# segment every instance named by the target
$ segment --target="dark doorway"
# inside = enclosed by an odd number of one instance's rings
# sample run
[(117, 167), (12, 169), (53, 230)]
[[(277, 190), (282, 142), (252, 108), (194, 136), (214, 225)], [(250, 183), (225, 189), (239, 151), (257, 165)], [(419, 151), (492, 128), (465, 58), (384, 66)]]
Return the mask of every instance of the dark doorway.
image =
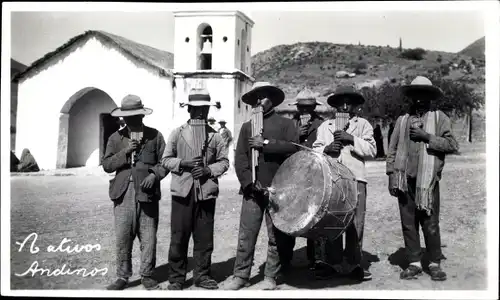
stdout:
[(111, 116), (111, 114), (107, 113), (101, 113), (100, 116), (100, 148), (99, 146), (100, 152), (100, 165), (101, 165), (105, 153), (108, 140), (111, 135), (119, 129), (119, 118)]

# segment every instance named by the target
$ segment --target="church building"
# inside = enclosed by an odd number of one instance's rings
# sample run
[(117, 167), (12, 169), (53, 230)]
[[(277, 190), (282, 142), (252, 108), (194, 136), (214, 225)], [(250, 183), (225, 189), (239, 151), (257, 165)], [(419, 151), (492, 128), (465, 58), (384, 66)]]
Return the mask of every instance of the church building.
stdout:
[[(251, 33), (254, 22), (246, 15), (238, 11), (211, 11), (195, 12), (174, 12), (175, 23), (174, 54), (132, 41), (113, 34), (101, 31), (88, 31), (73, 38), (63, 45), (33, 63), (16, 77), (18, 85), (15, 152), (18, 157), (24, 148), (29, 148), (41, 169), (67, 168), (84, 166), (95, 167), (100, 165), (109, 136), (119, 128), (118, 120), (110, 116), (111, 110), (119, 106), (123, 97), (129, 94), (139, 95), (145, 106), (153, 109), (153, 114), (144, 118), (145, 125), (159, 129), (167, 139), (173, 129), (188, 120), (189, 115), (186, 107), (180, 107), (180, 103), (187, 102), (190, 88), (205, 87), (214, 101), (220, 102), (220, 109), (211, 106), (210, 115), (217, 119), (225, 119), (234, 137), (238, 136), (242, 123), (250, 118), (251, 108), (240, 100), (242, 94), (250, 89), (254, 81), (251, 75)], [(231, 165), (234, 159), (234, 142), (229, 150)]]

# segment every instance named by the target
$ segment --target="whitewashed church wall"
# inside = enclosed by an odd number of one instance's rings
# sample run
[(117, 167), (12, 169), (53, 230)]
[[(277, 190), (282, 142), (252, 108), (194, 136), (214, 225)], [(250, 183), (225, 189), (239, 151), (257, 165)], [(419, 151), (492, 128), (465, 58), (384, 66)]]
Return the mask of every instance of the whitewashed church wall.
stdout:
[(124, 95), (135, 94), (141, 97), (144, 105), (154, 110), (153, 115), (145, 117), (145, 124), (156, 128), (166, 135), (169, 128), (164, 116), (172, 116), (171, 109), (172, 96), (170, 79), (161, 77), (143, 68), (139, 67), (116, 50), (103, 45), (95, 39), (90, 39), (88, 42), (38, 74), (20, 83), (18, 94), (18, 102), (16, 148), (15, 152), (18, 158), (24, 148), (30, 149), (41, 169), (54, 169), (56, 165), (60, 114), (67, 101), (78, 92), (86, 88), (97, 88), (108, 94), (118, 107)]

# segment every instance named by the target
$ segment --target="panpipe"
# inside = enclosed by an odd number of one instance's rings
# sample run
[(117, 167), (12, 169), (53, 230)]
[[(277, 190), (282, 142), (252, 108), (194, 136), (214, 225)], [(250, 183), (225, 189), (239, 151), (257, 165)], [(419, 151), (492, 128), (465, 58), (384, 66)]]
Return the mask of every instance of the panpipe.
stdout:
[[(206, 158), (205, 156), (207, 136), (206, 126), (207, 124), (206, 120), (200, 119), (191, 119), (189, 123), (192, 130), (194, 154), (194, 157), (202, 157), (203, 165), (204, 167), (206, 164)], [(198, 199), (198, 194), (203, 195), (201, 191), (201, 185), (199, 179), (194, 179), (195, 191), (195, 197), (196, 201), (203, 199)]]
[(340, 130), (345, 131), (348, 129), (349, 125), (349, 121), (350, 117), (349, 113), (346, 113), (336, 112), (334, 122), (335, 120), (335, 130)]
[[(256, 136), (257, 135), (261, 135), (263, 131), (263, 107), (259, 105), (259, 106), (256, 107), (252, 109), (251, 122), (251, 133), (252, 137)], [(256, 167), (258, 166), (259, 152), (256, 148), (251, 150), (252, 154), (252, 182), (255, 183), (256, 179)]]
[[(134, 140), (138, 141), (140, 143), (142, 140), (143, 136), (143, 132), (142, 130), (138, 132), (131, 131), (130, 136), (131, 139)], [(133, 166), (135, 163), (135, 159), (136, 151), (133, 151), (132, 155), (131, 156), (131, 160)]]
[(310, 114), (303, 114), (301, 115), (300, 116), (300, 122), (301, 126), (308, 124), (309, 120), (310, 122), (311, 116)]

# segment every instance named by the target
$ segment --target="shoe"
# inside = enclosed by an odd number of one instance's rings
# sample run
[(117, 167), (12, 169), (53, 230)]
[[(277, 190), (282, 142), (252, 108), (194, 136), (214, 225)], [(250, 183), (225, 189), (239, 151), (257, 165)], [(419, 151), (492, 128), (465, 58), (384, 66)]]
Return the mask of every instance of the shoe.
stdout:
[(159, 288), (159, 284), (156, 280), (151, 277), (147, 276), (143, 276), (141, 281), (143, 286), (148, 290), (160, 289)]
[(207, 277), (197, 282), (195, 282), (195, 286), (198, 287), (200, 287), (206, 289), (215, 290), (213, 289), (218, 289), (218, 283), (213, 279), (209, 277)]
[(410, 265), (409, 267), (400, 273), (400, 279), (408, 280), (417, 279), (419, 275), (420, 277), (422, 274), (422, 268), (418, 267), (414, 265)]
[(431, 279), (435, 281), (444, 281), (447, 279), (447, 275), (446, 274), (441, 268), (438, 264), (437, 266), (429, 266), (429, 272), (431, 276)]
[(181, 283), (175, 282), (170, 284), (169, 284), (167, 288), (169, 290), (183, 290), (183, 287)]
[(250, 286), (249, 280), (237, 276), (233, 276), (225, 287), (225, 289), (230, 290), (238, 290), (244, 287), (246, 287)]
[(108, 290), (124, 290), (128, 285), (128, 279), (122, 278), (118, 278), (117, 280), (106, 288)]
[(367, 281), (372, 279), (372, 275), (369, 271), (364, 269), (360, 266), (358, 266), (352, 270), (350, 274), (349, 274), (352, 279), (359, 281)]
[(262, 290), (274, 290), (278, 287), (277, 286), (275, 279), (266, 276), (263, 281), (262, 288)]

